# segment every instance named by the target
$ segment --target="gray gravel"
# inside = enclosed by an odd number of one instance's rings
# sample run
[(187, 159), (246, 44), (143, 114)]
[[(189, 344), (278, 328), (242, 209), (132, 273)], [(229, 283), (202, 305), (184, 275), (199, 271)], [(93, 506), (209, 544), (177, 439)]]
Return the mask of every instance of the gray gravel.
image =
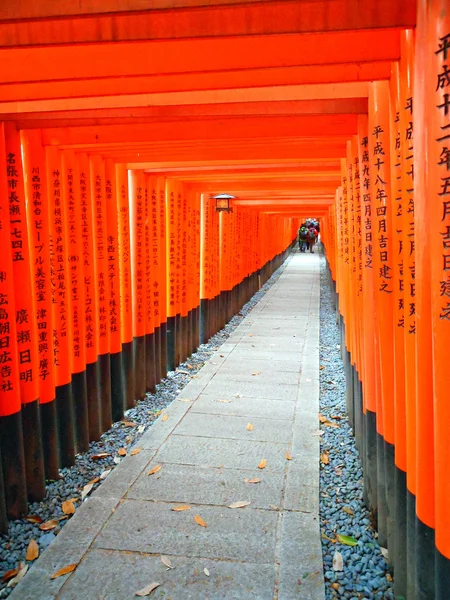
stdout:
[[(320, 406), (322, 415), (339, 424), (339, 429), (322, 425), (321, 452), (329, 451), (329, 465), (321, 464), (320, 477), (320, 511), (326, 596), (327, 600), (334, 598), (344, 598), (352, 600), (369, 599), (394, 600), (392, 578), (376, 538), (377, 534), (371, 525), (370, 515), (363, 502), (363, 474), (361, 464), (346, 414), (344, 367), (340, 355), (340, 337), (329, 287), (324, 256), (321, 261), (320, 359)], [(352, 547), (336, 542), (336, 533), (357, 539), (357, 545)], [(336, 551), (343, 556), (343, 571), (333, 571), (333, 558)], [(332, 419), (335, 415), (341, 419)]]
[[(88, 451), (76, 457), (75, 466), (60, 470), (60, 480), (48, 482), (45, 500), (30, 505), (28, 514), (39, 517), (43, 522), (64, 517), (61, 506), (64, 501), (73, 498), (81, 499), (81, 492), (84, 486), (93, 480), (98, 479), (103, 472), (114, 468), (119, 460), (118, 453), (119, 448), (130, 448), (156, 420), (160, 412), (169, 405), (204, 364), (229, 336), (281, 275), (290, 258), (285, 262), (227, 325), (206, 343), (199, 346), (198, 351), (191, 356), (173, 372), (169, 372), (166, 378), (157, 386), (154, 394), (149, 394), (134, 407), (126, 412), (124, 420), (113, 424), (112, 428), (103, 434), (98, 442), (91, 443)], [(17, 567), (19, 562), (25, 562), (26, 550), (31, 539), (36, 539), (41, 552), (48, 546), (68, 520), (61, 520), (57, 528), (47, 532), (41, 531), (38, 524), (30, 523), (25, 519), (10, 522), (8, 534), (0, 534), (0, 597), (5, 599), (12, 589), (1, 582), (4, 573)], [(109, 454), (105, 458), (93, 459), (92, 457), (104, 453)], [(93, 490), (102, 482), (96, 481)], [(126, 426), (125, 421), (134, 425)]]

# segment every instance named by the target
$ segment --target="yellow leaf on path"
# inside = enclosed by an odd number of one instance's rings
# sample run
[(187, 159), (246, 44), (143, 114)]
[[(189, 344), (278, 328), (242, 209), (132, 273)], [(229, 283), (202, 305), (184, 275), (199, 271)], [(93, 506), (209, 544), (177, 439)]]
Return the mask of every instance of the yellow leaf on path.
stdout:
[(344, 506), (342, 510), (351, 516), (354, 516), (354, 512), (350, 507), (346, 506)]
[(135, 594), (136, 596), (143, 597), (147, 596), (153, 591), (161, 585), (161, 584), (157, 582), (153, 582), (140, 590), (136, 591)]
[(123, 424), (123, 426), (128, 427), (133, 427), (137, 426), (137, 423), (130, 421), (125, 421), (121, 424)]
[(252, 431), (253, 429), (253, 424), (249, 423), (248, 423), (246, 428), (248, 431)]
[(247, 501), (237, 501), (228, 506), (229, 508), (234, 509), (239, 508), (243, 508), (251, 504), (251, 502)]
[(186, 511), (186, 510), (190, 510), (191, 507), (188, 505), (181, 505), (179, 506), (174, 507), (170, 510), (177, 512)]
[(62, 508), (62, 512), (66, 515), (70, 515), (75, 513), (75, 507), (72, 500), (68, 500), (64, 502), (63, 501), (61, 508)]
[(323, 423), (327, 422), (327, 418), (323, 415), (320, 412), (318, 416), (320, 422)]
[(330, 464), (329, 463), (329, 453), (328, 451), (324, 451), (320, 456), (321, 462), (326, 465)]
[(162, 465), (158, 465), (156, 466), (148, 472), (148, 476), (153, 475), (160, 471), (162, 467)]
[(127, 454), (127, 450), (124, 448), (119, 448), (118, 453), (119, 456), (126, 456)]
[(91, 491), (92, 489), (94, 484), (92, 483), (88, 483), (88, 484), (84, 486), (82, 492), (81, 497), (82, 502)]
[(169, 416), (166, 412), (162, 418), (162, 421), (165, 422), (169, 417)]
[(6, 583), (17, 575), (19, 571), (19, 567), (16, 567), (16, 568), (9, 570), (6, 572), (4, 574), (2, 578), (2, 583)]
[(39, 547), (36, 541), (37, 540), (31, 539), (27, 548), (26, 556), (26, 560), (29, 561), (33, 561), (37, 559), (39, 555)]
[(77, 563), (72, 563), (60, 569), (50, 576), (52, 580), (72, 572), (76, 569), (77, 565)]
[(22, 562), (23, 563), (19, 563), (18, 567), (18, 571), (15, 577), (9, 580), (7, 587), (13, 587), (17, 585), (25, 575), (27, 573), (28, 569), (28, 565)]
[(267, 464), (267, 460), (265, 459), (263, 459), (263, 461), (262, 459), (258, 465), (259, 470), (260, 469), (264, 469), (265, 468)]
[(292, 456), (290, 452), (288, 450), (285, 455), (285, 458), (288, 460), (292, 460), (293, 457)]
[(245, 483), (256, 484), (262, 481), (258, 478), (254, 478), (252, 479), (244, 479), (244, 481)]
[(141, 449), (142, 448), (135, 448), (130, 452), (131, 456), (134, 456), (140, 453)]
[(322, 365), (321, 367), (320, 365), (320, 370), (326, 369), (324, 368), (326, 367)]
[(39, 528), (40, 530), (45, 531), (51, 530), (57, 527), (58, 525), (58, 521), (54, 519), (52, 519), (40, 525)]
[(38, 524), (43, 522), (42, 518), (36, 515), (30, 515), (26, 517), (25, 516), (25, 520), (31, 523), (36, 523)]
[(99, 482), (101, 478), (97, 477), (88, 482), (88, 485), (94, 485), (94, 484)]
[(256, 376), (261, 374), (261, 372), (254, 372), (253, 371), (252, 376)]
[(218, 400), (217, 401), (217, 402), (224, 403), (229, 403), (232, 401), (228, 399), (220, 399)]
[(194, 515), (194, 519), (197, 524), (201, 526), (206, 528), (207, 527), (207, 523), (205, 522), (203, 518), (198, 515)]
[(93, 460), (100, 460), (109, 456), (111, 456), (111, 454), (109, 453), (101, 453), (94, 455), (90, 457), (92, 461)]
[(192, 399), (188, 398), (178, 398), (178, 401), (182, 402), (186, 402), (186, 403), (194, 401)]

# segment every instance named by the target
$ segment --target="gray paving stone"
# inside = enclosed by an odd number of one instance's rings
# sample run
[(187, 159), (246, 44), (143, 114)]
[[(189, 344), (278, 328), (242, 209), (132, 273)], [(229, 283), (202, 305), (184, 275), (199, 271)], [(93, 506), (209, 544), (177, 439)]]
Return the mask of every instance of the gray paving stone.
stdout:
[(280, 558), (280, 569), (279, 600), (292, 600), (296, 598), (303, 600), (325, 600), (322, 564), (322, 554), (320, 536), (319, 520), (317, 516), (299, 513), (285, 513), (282, 517), (282, 524)]
[[(236, 560), (257, 563), (274, 563), (275, 536), (278, 513), (271, 511), (258, 510), (248, 507), (241, 509), (232, 509), (220, 507), (200, 506), (196, 509), (180, 512), (173, 512), (171, 504), (134, 500), (125, 500), (118, 508), (95, 541), (93, 547), (106, 549), (152, 553), (174, 554), (186, 556)], [(208, 523), (206, 528), (198, 525), (193, 519), (196, 513)]]
[(225, 439), (202, 438), (172, 435), (162, 446), (155, 459), (162, 463), (190, 464), (205, 467), (222, 467), (236, 469), (253, 469), (256, 477), (260, 471), (257, 466), (263, 458), (267, 460), (267, 465), (264, 471), (285, 471), (285, 461), (286, 444), (280, 444), (256, 441), (239, 441), (238, 446)]
[(248, 358), (244, 361), (241, 359), (230, 356), (224, 363), (217, 374), (219, 375), (227, 370), (231, 370), (238, 375), (242, 372), (254, 372), (261, 371), (265, 369), (270, 369), (270, 373), (281, 373), (286, 372), (295, 373), (297, 377), (299, 376), (301, 363), (295, 359), (283, 361), (273, 361), (257, 357), (253, 359)]
[[(156, 452), (156, 450), (141, 450), (141, 452), (134, 456), (129, 455), (123, 459), (120, 464), (113, 469), (96, 491), (92, 494), (92, 498), (114, 498), (118, 501), (123, 497), (142, 471), (151, 460)], [(142, 447), (138, 443), (136, 447)]]
[[(64, 588), (63, 600), (136, 600), (135, 592), (154, 581), (160, 582), (161, 586), (151, 593), (152, 600), (273, 600), (273, 594), (275, 571), (273, 564), (253, 564), (188, 557), (168, 556), (175, 568), (167, 571), (159, 556), (103, 550), (91, 550)], [(204, 568), (208, 569), (210, 576), (205, 576)]]
[(176, 428), (176, 434), (180, 435), (219, 438), (226, 438), (232, 440), (253, 440), (282, 443), (288, 444), (292, 437), (292, 423), (273, 419), (264, 419), (257, 417), (252, 417), (251, 422), (254, 428), (250, 431), (246, 429), (249, 422), (249, 417), (193, 413), (189, 413)]
[(225, 363), (215, 376), (214, 381), (223, 381), (227, 383), (232, 375), (233, 381), (264, 381), (275, 382), (281, 384), (294, 385), (298, 385), (299, 377), (299, 373), (295, 371), (275, 371), (271, 369), (272, 363), (268, 363), (267, 367), (258, 366), (256, 362), (255, 366), (255, 370), (251, 370), (246, 366), (241, 366), (240, 370), (235, 366), (228, 367), (227, 363)]
[(237, 358), (244, 360), (248, 358), (253, 359), (258, 359), (276, 361), (288, 361), (297, 360), (299, 365), (300, 363), (302, 355), (301, 351), (294, 352), (280, 351), (276, 350), (264, 349), (253, 347), (250, 344), (246, 345), (241, 344), (237, 346), (235, 350), (232, 354), (233, 358)]
[[(210, 468), (200, 468), (195, 466), (163, 464), (161, 469), (156, 475), (147, 476), (148, 471), (159, 463), (155, 461), (149, 465), (149, 469), (139, 477), (128, 493), (127, 498), (170, 502), (182, 504), (201, 504), (227, 506), (234, 502), (243, 500), (251, 502), (251, 507), (269, 509), (270, 505), (279, 506), (281, 499), (284, 481), (284, 473), (277, 473), (264, 470), (256, 474), (254, 470), (241, 470)], [(256, 478), (261, 479), (260, 483), (250, 484), (243, 480)]]
[(238, 395), (250, 397), (264, 398), (284, 400), (295, 401), (297, 397), (297, 386), (293, 385), (273, 383), (258, 381), (253, 381), (235, 381), (230, 379), (226, 385), (221, 381), (212, 380), (205, 388), (204, 393), (211, 395), (216, 395), (220, 398), (223, 394), (232, 395)]
[[(294, 402), (245, 397), (246, 398), (237, 398), (234, 396), (230, 396), (219, 399), (215, 396), (203, 394), (198, 397), (190, 412), (197, 413), (242, 416), (267, 418), (291, 420), (294, 412)], [(218, 400), (226, 400), (229, 402), (222, 402)], [(285, 374), (290, 375), (290, 373)]]

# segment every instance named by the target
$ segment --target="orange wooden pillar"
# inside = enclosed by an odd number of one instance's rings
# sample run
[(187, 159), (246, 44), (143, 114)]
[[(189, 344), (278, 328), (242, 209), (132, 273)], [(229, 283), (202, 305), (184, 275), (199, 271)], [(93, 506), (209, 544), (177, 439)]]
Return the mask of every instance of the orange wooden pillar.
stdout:
[(157, 307), (159, 311), (160, 331), (161, 357), (161, 378), (166, 377), (168, 365), (167, 342), (167, 320), (168, 310), (167, 291), (168, 269), (166, 246), (167, 227), (166, 222), (166, 214), (167, 210), (166, 203), (166, 181), (160, 176), (157, 181), (157, 193), (159, 197), (160, 223), (159, 250), (160, 254), (158, 282), (158, 294), (155, 299), (158, 303)]
[(167, 369), (171, 371), (175, 370), (176, 364), (176, 317), (177, 313), (176, 294), (176, 280), (177, 276), (176, 267), (177, 222), (177, 208), (176, 187), (173, 180), (167, 179), (165, 192), (166, 232), (165, 238), (166, 248), (166, 269), (167, 275), (166, 284), (167, 332)]
[(71, 301), (68, 267), (68, 242), (66, 209), (62, 199), (62, 174), (61, 153), (57, 148), (46, 147), (47, 191), (49, 200), (50, 220), (50, 257), (52, 284), (53, 329), (53, 362), (55, 374), (57, 418), (60, 466), (65, 467), (73, 464), (75, 456), (75, 442), (72, 380)]
[[(15, 197), (11, 192), (11, 184), (7, 182), (11, 174), (15, 174), (16, 154), (5, 148), (5, 132), (3, 124), (0, 124), (0, 161), (2, 166), (0, 173), (0, 245), (2, 258), (0, 272), (0, 420), (0, 449), (4, 487), (0, 500), (2, 530), (7, 529), (6, 512), (13, 518), (18, 518), (27, 512), (27, 497), (25, 461), (22, 430), (20, 367), (16, 325), (17, 321), (17, 310), (14, 296), (17, 286), (17, 276), (14, 265), (18, 257), (14, 254), (17, 249), (12, 247), (11, 226), (11, 212), (17, 212)], [(22, 215), (18, 215), (25, 222), (25, 211)]]
[(146, 312), (145, 259), (145, 177), (142, 171), (135, 170), (129, 172), (130, 214), (131, 270), (133, 301), (133, 334), (134, 356), (135, 390), (135, 398), (141, 399), (145, 396), (146, 388), (145, 365), (145, 346)]
[(125, 406), (121, 408), (120, 404), (112, 404), (112, 415), (113, 421), (121, 420), (123, 411), (134, 406), (135, 398), (135, 379), (133, 337), (133, 303), (132, 280), (131, 235), (130, 208), (128, 178), (128, 173), (124, 165), (117, 165), (116, 169), (117, 181), (117, 198), (119, 214), (119, 262), (120, 284), (120, 309), (122, 352), (122, 361), (124, 376), (124, 384)]
[(189, 202), (188, 192), (183, 184), (181, 187), (180, 212), (180, 220), (179, 256), (180, 278), (179, 284), (180, 323), (179, 358), (180, 363), (185, 362), (189, 354), (188, 350), (189, 344), (188, 340), (189, 332), (189, 310), (188, 287), (188, 271), (189, 267), (188, 260), (188, 200)]
[(122, 349), (121, 304), (120, 258), (119, 249), (120, 244), (119, 229), (119, 195), (117, 170), (115, 163), (108, 158), (105, 162), (105, 190), (106, 218), (106, 243), (107, 265), (107, 278), (109, 286), (109, 298), (108, 315), (110, 350), (109, 358), (110, 366), (110, 398), (101, 398), (101, 421), (101, 427), (102, 431), (108, 430), (115, 415), (122, 416), (125, 405), (125, 386)]
[[(24, 131), (21, 136), (24, 162), (25, 188), (29, 218), (28, 222), (32, 271), (32, 277), (37, 329), (40, 420), (42, 433), (42, 447), (46, 479), (56, 479), (59, 474), (58, 437), (57, 430), (55, 381), (53, 359), (53, 328), (50, 252), (50, 210), (47, 189), (47, 178), (45, 156), (45, 150), (41, 144), (41, 131)], [(45, 481), (41, 481), (41, 492), (45, 495)]]
[[(414, 77), (414, 141), (415, 233), (418, 241), (416, 249), (416, 287), (428, 285), (431, 292), (431, 318), (433, 387), (425, 391), (417, 377), (417, 422), (420, 416), (423, 421), (417, 431), (417, 453), (421, 455), (417, 467), (417, 492), (422, 494), (421, 506), (417, 508), (417, 532), (426, 533), (433, 524), (434, 516), (436, 554), (436, 587), (434, 597), (439, 600), (446, 598), (450, 587), (450, 485), (446, 456), (450, 431), (450, 407), (448, 396), (450, 373), (447, 365), (448, 343), (450, 332), (450, 103), (450, 84), (448, 67), (450, 58), (450, 8), (446, 0), (419, 0), (416, 36), (416, 55)], [(416, 300), (416, 318), (418, 335), (421, 336), (421, 321), (427, 309), (421, 291)], [(434, 235), (428, 237), (429, 249), (418, 248), (430, 222), (435, 226)], [(434, 515), (432, 494), (424, 490), (427, 481), (431, 487), (432, 469), (427, 469), (430, 460), (434, 460)], [(418, 337), (416, 348), (416, 367), (421, 370), (421, 351)], [(434, 439), (434, 457), (430, 450), (430, 434)], [(433, 393), (433, 406), (429, 399)], [(423, 576), (418, 583), (423, 585)]]
[(374, 231), (374, 256), (375, 277), (374, 288), (376, 321), (375, 336), (377, 347), (375, 358), (379, 365), (379, 380), (377, 377), (377, 435), (378, 493), (378, 520), (380, 543), (387, 543), (391, 537), (394, 508), (393, 504), (388, 505), (386, 500), (394, 498), (394, 405), (391, 388), (394, 375), (394, 352), (392, 343), (388, 344), (384, 341), (394, 338), (393, 287), (393, 262), (392, 239), (390, 155), (390, 99), (388, 82), (376, 82), (371, 84), (369, 98), (369, 152), (371, 163), (371, 197)]
[(78, 182), (80, 174), (77, 160), (75, 154), (71, 151), (62, 151), (62, 164), (61, 191), (67, 222), (67, 248), (68, 270), (68, 283), (71, 301), (71, 318), (72, 322), (71, 349), (72, 381), (76, 451), (85, 453), (89, 444), (89, 426), (87, 398), (86, 357), (84, 312), (85, 303), (84, 292), (84, 271), (82, 257), (81, 218), (81, 211)]
[(212, 203), (206, 194), (201, 194), (201, 201), (200, 236), (200, 333), (200, 344), (206, 343), (210, 336), (210, 306), (212, 283), (212, 270), (211, 266), (212, 242), (211, 236), (212, 222), (212, 216), (211, 211)]
[(153, 255), (153, 245), (151, 223), (151, 212), (152, 190), (148, 176), (144, 174), (144, 233), (145, 243), (144, 266), (145, 296), (146, 300), (145, 321), (145, 371), (146, 391), (151, 392), (155, 391), (156, 380), (155, 359), (156, 348), (155, 347), (155, 320), (153, 308), (153, 267), (152, 263)]

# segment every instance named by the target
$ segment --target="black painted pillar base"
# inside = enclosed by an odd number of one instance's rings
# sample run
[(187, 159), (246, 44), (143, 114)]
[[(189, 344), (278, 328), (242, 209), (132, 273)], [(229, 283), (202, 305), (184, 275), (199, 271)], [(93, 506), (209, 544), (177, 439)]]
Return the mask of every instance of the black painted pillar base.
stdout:
[(138, 400), (145, 398), (146, 388), (146, 376), (145, 371), (146, 367), (145, 358), (145, 335), (141, 336), (135, 337), (133, 341), (134, 345), (134, 362), (135, 384), (134, 397)]
[[(429, 527), (422, 522), (416, 515), (416, 549), (417, 553), (416, 584), (416, 594), (417, 600), (426, 600), (435, 598), (435, 579), (432, 575), (435, 571), (435, 560), (436, 556), (435, 539), (435, 533), (434, 529)], [(450, 597), (450, 587), (447, 587), (447, 597)]]
[[(135, 404), (135, 379), (134, 356), (134, 348), (133, 341), (122, 343), (122, 365), (124, 376), (125, 407), (125, 409), (132, 408)], [(118, 418), (113, 420), (119, 420)]]
[(381, 546), (387, 547), (387, 513), (386, 478), (385, 466), (386, 462), (385, 457), (385, 442), (383, 437), (377, 432), (377, 498), (378, 502), (377, 511), (377, 519), (378, 541)]
[(175, 328), (176, 324), (175, 317), (168, 317), (167, 320), (166, 338), (167, 340), (167, 371), (175, 371), (175, 356), (176, 352), (175, 345)]
[(175, 368), (179, 366), (181, 362), (181, 351), (182, 347), (181, 340), (182, 333), (181, 328), (181, 315), (178, 313), (175, 317), (174, 339), (175, 355)]
[(208, 335), (209, 313), (209, 299), (200, 299), (200, 325), (199, 336), (200, 344), (203, 344), (207, 342), (209, 338)]
[(449, 596), (450, 584), (450, 559), (443, 555), (436, 549), (435, 559), (436, 571), (435, 600), (448, 600)]
[(354, 428), (355, 444), (361, 458), (362, 457), (363, 433), (362, 422), (363, 414), (362, 391), (362, 385), (356, 368), (354, 368), (353, 379), (353, 387), (354, 409)]
[(153, 393), (155, 390), (156, 383), (155, 364), (155, 337), (154, 333), (145, 335), (145, 371), (146, 391)]
[[(108, 430), (113, 422), (120, 421), (123, 417), (126, 405), (126, 397), (125, 376), (123, 364), (123, 351), (110, 354), (111, 384), (111, 414), (109, 415), (102, 414), (103, 431)], [(108, 415), (111, 423), (108, 426)]]
[(367, 410), (365, 415), (366, 425), (365, 429), (366, 437), (366, 467), (365, 480), (367, 491), (368, 508), (377, 520), (378, 500), (377, 477), (377, 443), (376, 420), (376, 413)]
[(39, 405), (38, 400), (22, 405), (21, 413), (25, 462), (26, 479), (28, 499), (31, 502), (39, 501), (43, 499), (45, 495), (45, 477), (42, 440), (42, 434)]
[(89, 441), (98, 440), (102, 432), (101, 423), (101, 412), (100, 407), (99, 372), (98, 361), (86, 365), (87, 397), (88, 414), (89, 428)]
[(22, 425), (21, 413), (18, 412), (11, 415), (0, 417), (0, 447), (3, 473), (4, 493), (7, 515), (12, 519), (19, 519), (28, 512), (26, 478)]
[(87, 390), (86, 371), (81, 371), (83, 372), (72, 374), (72, 388), (74, 412), (75, 436), (75, 443), (76, 453), (87, 452), (89, 445), (89, 426), (87, 400)]
[(1, 445), (0, 448), (0, 533), (8, 533), (8, 523), (5, 498), (4, 481), (2, 464), (1, 453)]
[(58, 429), (60, 467), (65, 467), (72, 466), (75, 462), (75, 437), (74, 414), (72, 390), (72, 383), (67, 384), (56, 387), (56, 405)]
[(194, 328), (193, 345), (192, 350), (194, 353), (197, 349), (200, 343), (200, 306), (198, 306), (193, 310), (194, 322)]
[(160, 357), (161, 365), (161, 379), (164, 379), (166, 377), (168, 369), (168, 353), (167, 346), (168, 342), (167, 329), (167, 322), (160, 323), (160, 351), (161, 359)]
[(112, 387), (111, 364), (110, 354), (108, 353), (98, 355), (99, 381), (101, 421), (105, 427), (104, 431), (110, 428), (112, 424)]
[(414, 495), (407, 489), (406, 515), (407, 519), (406, 529), (407, 547), (407, 594), (406, 596), (408, 600), (416, 600), (416, 582), (417, 560), (416, 531), (416, 500)]
[(49, 402), (40, 404), (41, 424), (43, 435), (43, 450), (45, 474), (46, 479), (56, 480), (59, 476), (59, 458), (58, 435), (58, 430), (56, 404), (56, 400)]
[(393, 553), (395, 545), (395, 514), (396, 508), (395, 493), (396, 489), (395, 484), (395, 449), (394, 445), (384, 441), (385, 472), (387, 508), (386, 519), (387, 543), (387, 547), (389, 551), (388, 558), (388, 564), (392, 569), (393, 563)]
[(394, 576), (394, 592), (396, 597), (398, 596), (406, 598), (407, 592), (407, 550), (406, 531), (407, 527), (406, 510), (406, 494), (407, 490), (406, 485), (406, 472), (403, 471), (396, 467), (395, 472), (395, 498), (396, 502), (395, 513), (395, 540), (393, 552)]
[(155, 380), (155, 385), (161, 382), (161, 335), (160, 326), (158, 325), (155, 329), (154, 334), (155, 358), (154, 362)]

